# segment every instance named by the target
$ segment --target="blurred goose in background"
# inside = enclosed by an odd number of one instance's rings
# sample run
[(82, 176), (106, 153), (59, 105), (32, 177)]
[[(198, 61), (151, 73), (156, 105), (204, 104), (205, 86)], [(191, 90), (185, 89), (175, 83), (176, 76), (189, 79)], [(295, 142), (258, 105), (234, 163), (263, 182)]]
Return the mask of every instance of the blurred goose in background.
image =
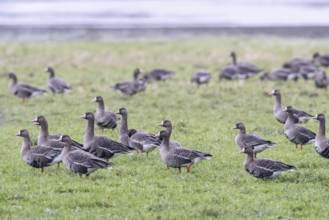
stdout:
[(197, 163), (198, 161), (207, 159), (211, 159), (212, 155), (210, 153), (206, 156), (198, 151), (186, 149), (187, 148), (171, 148), (170, 145), (170, 135), (165, 131), (160, 131), (158, 135), (162, 141), (161, 145), (160, 146), (160, 156), (163, 161), (167, 166), (167, 167), (178, 168), (179, 174), (181, 174), (181, 170), (182, 166), (187, 168), (187, 173), (189, 173), (192, 165)]
[[(170, 120), (166, 120), (162, 121), (159, 125), (159, 126), (165, 127), (167, 132), (169, 136), (171, 136), (172, 130), (172, 124)], [(169, 144), (171, 148), (178, 147), (182, 147), (180, 143), (176, 141), (172, 140), (171, 139)]]
[(256, 135), (252, 134), (246, 134), (246, 130), (244, 124), (242, 123), (237, 123), (234, 128), (234, 129), (238, 129), (240, 130), (239, 134), (235, 137), (235, 142), (237, 147), (241, 150), (244, 148), (248, 148), (249, 147), (253, 150), (254, 156), (256, 159), (256, 154), (261, 152), (268, 148), (271, 148), (276, 146), (276, 143), (273, 142), (268, 140), (263, 139), (260, 137)]
[(98, 104), (98, 106), (96, 110), (95, 117), (96, 124), (103, 130), (104, 129), (112, 129), (112, 130), (116, 128), (119, 121), (119, 120), (116, 114), (108, 110), (105, 110), (104, 101), (102, 97), (100, 96), (96, 96), (93, 100), (93, 102), (97, 102)]
[(143, 78), (146, 80), (162, 81), (166, 81), (166, 80), (174, 77), (175, 76), (175, 72), (162, 68), (158, 68), (151, 70), (149, 73), (145, 74)]
[(328, 67), (329, 65), (329, 54), (322, 54), (322, 55), (318, 53), (315, 53), (313, 56), (314, 60), (320, 64), (320, 65), (324, 67)]
[(283, 68), (287, 68), (295, 72), (299, 72), (300, 68), (302, 68), (304, 66), (313, 66), (315, 65), (314, 61), (315, 61), (313, 56), (313, 59), (298, 58), (294, 58), (286, 62), (282, 65)]
[(299, 68), (299, 72), (298, 72), (300, 76), (302, 76), (305, 80), (314, 79), (316, 75), (317, 74), (321, 72), (321, 69), (319, 67), (312, 64), (313, 65), (306, 65), (302, 66)]
[(142, 78), (139, 78), (139, 76), (142, 72), (142, 70), (138, 68), (134, 70), (133, 77), (134, 79), (131, 81), (127, 81), (115, 84), (112, 88), (115, 90), (117, 90), (126, 95), (132, 96), (133, 95), (146, 89), (146, 80)]
[(202, 70), (200, 71), (199, 71), (193, 74), (192, 79), (191, 77), (191, 82), (194, 83), (196, 83), (198, 86), (202, 84), (207, 84), (211, 78), (212, 76), (213, 75), (209, 72)]
[[(273, 107), (273, 113), (277, 121), (284, 124), (286, 121), (288, 117), (288, 113), (284, 111), (284, 107), (281, 103), (281, 94), (279, 90), (278, 89), (274, 89), (268, 94), (271, 95), (272, 95), (276, 97), (276, 100)], [(295, 123), (303, 123), (309, 121), (313, 116), (303, 111), (297, 109), (293, 109), (290, 111), (293, 111), (293, 118)]]
[(297, 81), (299, 77), (299, 73), (298, 73), (286, 68), (275, 68), (277, 69), (273, 69), (269, 72), (265, 72), (261, 73), (259, 77), (261, 80), (265, 80), (265, 79), (273, 81), (285, 81), (292, 80)]
[(31, 148), (31, 142), (29, 133), (26, 129), (22, 129), (15, 135), (18, 136), (23, 137), (23, 141), (21, 149), (21, 155), (24, 161), (29, 165), (35, 168), (41, 168), (41, 174), (45, 173), (44, 172), (44, 167), (50, 166), (61, 161), (61, 156), (60, 156), (62, 149), (55, 149), (50, 147), (42, 146), (38, 146)]
[(327, 75), (325, 71), (321, 71), (315, 75), (315, 79), (314, 80), (316, 89), (317, 88), (322, 89), (322, 88), (327, 89), (327, 88), (329, 84), (329, 77), (328, 79)]
[(246, 171), (251, 175), (257, 178), (265, 179), (274, 178), (280, 175), (282, 172), (287, 171), (292, 171), (296, 169), (294, 166), (290, 165), (277, 161), (265, 158), (257, 158), (259, 159), (254, 158), (254, 153), (252, 148), (250, 147), (246, 147), (248, 148), (242, 148), (241, 153), (243, 153), (247, 154), (247, 158), (244, 161), (243, 165)]
[(300, 145), (300, 149), (302, 149), (304, 145), (313, 143), (315, 139), (315, 133), (301, 125), (295, 124), (294, 113), (294, 109), (290, 106), (284, 107), (284, 111), (288, 113), (288, 117), (284, 125), (284, 133), (288, 140), (296, 145), (297, 149), (299, 144)]
[(134, 150), (127, 145), (124, 145), (106, 137), (102, 136), (95, 136), (94, 133), (94, 125), (95, 121), (94, 114), (90, 112), (86, 112), (83, 116), (80, 117), (87, 120), (88, 122), (85, 133), (84, 138), (83, 148), (87, 150), (91, 153), (98, 157), (106, 159), (110, 159), (118, 156), (122, 154), (126, 154), (130, 153), (130, 150)]
[(241, 73), (250, 77), (260, 72), (262, 71), (257, 67), (254, 65), (250, 63), (244, 62), (239, 62), (237, 61), (237, 57), (236, 53), (232, 51), (230, 54), (230, 55), (232, 58), (232, 64), (238, 67)]
[(55, 93), (64, 93), (69, 92), (71, 91), (71, 87), (62, 79), (57, 77), (55, 77), (55, 72), (53, 68), (51, 67), (46, 67), (44, 71), (49, 74), (48, 82), (47, 82), (49, 90), (55, 95)]
[(322, 114), (318, 114), (314, 116), (314, 120), (315, 119), (319, 121), (319, 129), (317, 135), (316, 133), (315, 142), (315, 149), (318, 154), (323, 157), (329, 159), (329, 138), (327, 138), (325, 132), (326, 132), (325, 121), (326, 123), (325, 116)]
[(219, 77), (220, 81), (222, 79), (232, 80), (241, 79), (247, 79), (249, 76), (245, 74), (241, 74), (241, 73), (238, 67), (234, 65), (230, 64), (229, 64), (225, 66), (220, 70)]
[(161, 142), (161, 140), (157, 137), (154, 135), (144, 131), (138, 131), (135, 129), (130, 129), (128, 133), (129, 141), (129, 146), (135, 149), (137, 153), (137, 154), (144, 153), (144, 151), (148, 157), (148, 153), (152, 151), (156, 148), (160, 146)]
[(90, 174), (90, 173), (94, 172), (99, 169), (107, 169), (112, 168), (110, 163), (89, 153), (84, 151), (71, 149), (71, 140), (69, 136), (68, 135), (64, 135), (60, 137), (60, 141), (64, 143), (64, 148), (61, 153), (62, 160), (65, 167), (75, 173), (79, 174), (80, 178), (82, 175), (86, 175), (87, 178)]
[(18, 97), (22, 98), (24, 103), (25, 102), (26, 102), (28, 98), (35, 96), (42, 95), (47, 92), (46, 91), (28, 83), (23, 83), (25, 82), (18, 83), (17, 77), (16, 74), (11, 72), (11, 73), (8, 74), (8, 76), (11, 81), (11, 82), (9, 87), (12, 93)]

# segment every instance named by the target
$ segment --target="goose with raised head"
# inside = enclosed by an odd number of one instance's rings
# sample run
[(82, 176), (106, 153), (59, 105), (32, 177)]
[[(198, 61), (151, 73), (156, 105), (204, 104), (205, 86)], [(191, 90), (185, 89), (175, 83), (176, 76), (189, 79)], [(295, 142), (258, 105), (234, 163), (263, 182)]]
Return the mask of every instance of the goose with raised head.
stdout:
[(121, 108), (116, 112), (114, 113), (121, 115), (121, 122), (119, 132), (119, 139), (120, 143), (126, 146), (129, 146), (129, 138), (128, 121), (128, 113), (126, 109), (127, 108)]
[[(272, 95), (276, 97), (276, 100), (273, 107), (273, 112), (275, 119), (279, 122), (284, 124), (286, 121), (288, 117), (288, 113), (284, 111), (284, 107), (281, 103), (281, 93), (278, 89), (274, 89), (268, 94), (271, 95)], [(309, 121), (313, 116), (308, 113), (305, 112), (297, 109), (292, 109), (293, 113), (294, 122), (297, 123), (303, 123)]]
[(48, 67), (43, 70), (47, 73), (49, 73), (49, 77), (47, 83), (49, 89), (53, 94), (60, 93), (66, 93), (71, 91), (71, 87), (61, 78), (55, 77), (55, 72), (53, 67)]
[(71, 140), (69, 136), (67, 135), (62, 135), (59, 140), (64, 143), (64, 148), (62, 151), (61, 155), (63, 163), (65, 167), (73, 172), (79, 174), (81, 178), (85, 174), (87, 178), (90, 174), (90, 173), (94, 172), (99, 169), (107, 169), (112, 168), (110, 163), (105, 160), (102, 159), (93, 155), (93, 154), (84, 151), (71, 149)]
[[(164, 127), (169, 135), (170, 136), (171, 136), (172, 130), (172, 124), (170, 120), (165, 120), (163, 121), (158, 125)], [(178, 147), (182, 147), (182, 146), (179, 142), (172, 140), (170, 140), (170, 144), (169, 142), (171, 148)]]
[(259, 75), (260, 80), (264, 80), (266, 79), (272, 81), (287, 81), (292, 80), (297, 81), (299, 77), (299, 73), (286, 68), (277, 68), (273, 69), (269, 72), (264, 72)]
[(162, 141), (161, 145), (160, 146), (160, 156), (163, 161), (167, 166), (167, 167), (178, 168), (179, 174), (181, 174), (181, 169), (182, 167), (186, 167), (187, 171), (188, 174), (190, 171), (191, 166), (201, 160), (209, 159), (213, 156), (210, 154), (206, 156), (198, 151), (186, 149), (187, 148), (171, 148), (170, 145), (170, 136), (167, 131), (160, 131), (158, 135)]
[(93, 100), (93, 102), (97, 102), (98, 104), (98, 106), (95, 113), (95, 119), (96, 123), (102, 130), (105, 129), (112, 129), (112, 130), (116, 128), (119, 121), (119, 120), (116, 114), (108, 110), (105, 110), (104, 101), (102, 97), (100, 96), (96, 96)]
[(315, 119), (319, 121), (319, 129), (317, 135), (316, 133), (315, 142), (315, 149), (318, 154), (323, 157), (329, 159), (329, 138), (327, 138), (325, 133), (326, 131), (325, 122), (326, 122), (324, 114), (318, 114), (314, 116), (314, 120)]
[(143, 76), (144, 79), (147, 80), (161, 81), (165, 81), (169, 79), (174, 77), (175, 76), (175, 72), (172, 71), (167, 69), (161, 68), (155, 68), (148, 73)]
[(249, 77), (250, 77), (262, 71), (261, 70), (253, 64), (244, 62), (239, 62), (237, 61), (237, 57), (236, 53), (232, 51), (230, 54), (230, 55), (232, 59), (232, 64), (238, 67), (241, 74), (246, 75)]
[(46, 91), (28, 83), (23, 83), (25, 82), (18, 83), (17, 77), (16, 74), (11, 72), (11, 73), (8, 74), (8, 76), (11, 81), (9, 87), (11, 92), (16, 96), (23, 99), (21, 100), (24, 102), (26, 102), (30, 97), (42, 95), (47, 92)]
[(130, 153), (131, 148), (130, 147), (103, 136), (95, 136), (94, 133), (94, 125), (95, 121), (94, 114), (90, 112), (86, 112), (83, 116), (80, 117), (88, 121), (85, 133), (84, 138), (83, 148), (98, 157), (106, 159), (111, 159), (120, 155)]
[(131, 81), (127, 81), (115, 84), (112, 88), (115, 90), (119, 91), (123, 94), (131, 96), (139, 92), (144, 91), (146, 87), (146, 83), (145, 79), (141, 78), (138, 78), (142, 71), (142, 70), (138, 68), (134, 70), (133, 76), (133, 80)]
[(288, 140), (296, 145), (297, 149), (299, 144), (300, 145), (300, 149), (302, 149), (304, 144), (305, 145), (310, 144), (314, 142), (316, 134), (302, 125), (295, 124), (294, 113), (294, 109), (290, 106), (284, 107), (284, 111), (288, 113), (288, 117), (284, 125), (284, 133)]
[(23, 137), (23, 141), (21, 149), (21, 155), (23, 159), (26, 163), (32, 167), (37, 168), (41, 168), (41, 174), (45, 173), (44, 172), (44, 167), (50, 166), (56, 163), (58, 163), (62, 160), (60, 154), (61, 156), (62, 149), (55, 149), (50, 147), (44, 146), (38, 146), (31, 148), (31, 142), (29, 133), (26, 129), (22, 129), (15, 135), (18, 136)]
[(272, 142), (273, 141), (266, 140), (256, 135), (252, 134), (246, 134), (246, 130), (244, 124), (242, 123), (237, 123), (234, 128), (234, 129), (238, 129), (240, 130), (239, 134), (235, 137), (235, 142), (237, 147), (241, 150), (244, 148), (251, 147), (251, 148), (253, 151), (255, 158), (256, 156), (256, 154), (261, 152), (265, 150), (266, 149), (271, 148), (276, 146), (276, 143)]
[(198, 86), (202, 84), (207, 84), (211, 78), (212, 76), (213, 75), (209, 72), (203, 70), (199, 70), (201, 71), (198, 71), (192, 75), (191, 81), (192, 83), (196, 83)]
[(327, 67), (329, 67), (329, 54), (319, 54), (317, 51), (315, 54), (314, 52), (313, 59), (317, 62), (322, 66)]
[(246, 147), (248, 148), (242, 148), (241, 153), (243, 153), (247, 154), (247, 158), (244, 161), (243, 166), (246, 171), (251, 175), (257, 178), (266, 179), (274, 178), (280, 175), (282, 172), (287, 171), (293, 171), (296, 169), (294, 166), (286, 164), (282, 162), (276, 161), (270, 159), (264, 158), (257, 158), (259, 159), (254, 158), (254, 153), (252, 148), (250, 147)]

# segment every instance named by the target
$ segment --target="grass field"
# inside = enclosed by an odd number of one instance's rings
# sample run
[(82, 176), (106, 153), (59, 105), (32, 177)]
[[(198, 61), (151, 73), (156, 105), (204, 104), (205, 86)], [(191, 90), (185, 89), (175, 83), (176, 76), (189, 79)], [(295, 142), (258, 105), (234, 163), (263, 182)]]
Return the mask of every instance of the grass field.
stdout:
[[(234, 49), (241, 60), (251, 62), (266, 70), (278, 66), (292, 57), (310, 57), (315, 51), (329, 52), (329, 42), (314, 40), (263, 38), (234, 38), (220, 37), (195, 40), (104, 42), (92, 42), (41, 44), (0, 44), (0, 67), (2, 74), (0, 80), (0, 131), (1, 135), (0, 154), (0, 219), (157, 219), (257, 219), (327, 219), (329, 215), (328, 203), (329, 193), (329, 161), (316, 154), (313, 147), (309, 145), (302, 150), (296, 150), (283, 134), (283, 126), (274, 119), (272, 112), (274, 98), (264, 95), (274, 88), (280, 89), (283, 96), (283, 104), (295, 106), (311, 113), (329, 113), (328, 91), (316, 90), (312, 81), (304, 81), (280, 83), (261, 82), (256, 77), (244, 82), (218, 80), (218, 70), (230, 60), (228, 53)], [(97, 95), (103, 95), (107, 108), (114, 110), (123, 107), (127, 107), (129, 127), (156, 133), (160, 128), (156, 125), (165, 119), (170, 119), (174, 127), (172, 138), (187, 147), (213, 153), (211, 161), (203, 161), (192, 168), (192, 173), (179, 176), (176, 169), (167, 170), (156, 151), (141, 157), (124, 155), (114, 159), (115, 167), (111, 170), (101, 170), (92, 174), (89, 179), (82, 179), (62, 166), (58, 171), (55, 166), (46, 169), (45, 175), (41, 176), (40, 171), (26, 165), (19, 155), (22, 139), (14, 135), (22, 128), (27, 128), (35, 139), (40, 129), (31, 123), (35, 116), (44, 114), (48, 121), (50, 133), (68, 134), (81, 143), (87, 122), (79, 117), (97, 106), (90, 101)], [(277, 148), (260, 153), (257, 157), (266, 157), (297, 166), (296, 172), (288, 172), (276, 179), (264, 181), (251, 177), (241, 166), (246, 155), (240, 153), (233, 141), (238, 131), (232, 129), (236, 122), (243, 122), (248, 130), (277, 143)], [(7, 89), (8, 80), (5, 72), (16, 71), (19, 81), (31, 82), (45, 88), (48, 75), (42, 71), (48, 65), (53, 65), (58, 76), (63, 78), (73, 86), (72, 94), (54, 96), (50, 95), (30, 99), (25, 105)], [(176, 71), (176, 79), (162, 83), (149, 83), (146, 91), (133, 97), (126, 97), (111, 90), (110, 86), (120, 81), (130, 79), (136, 66), (146, 70), (158, 67), (165, 67)], [(190, 83), (190, 76), (197, 69), (206, 69), (213, 72), (213, 77), (209, 85), (198, 88)], [(107, 130), (104, 135), (118, 140), (118, 129), (113, 132)], [(318, 122), (309, 122), (306, 126), (315, 132), (318, 128)], [(101, 135), (101, 131), (96, 129), (96, 135)]]

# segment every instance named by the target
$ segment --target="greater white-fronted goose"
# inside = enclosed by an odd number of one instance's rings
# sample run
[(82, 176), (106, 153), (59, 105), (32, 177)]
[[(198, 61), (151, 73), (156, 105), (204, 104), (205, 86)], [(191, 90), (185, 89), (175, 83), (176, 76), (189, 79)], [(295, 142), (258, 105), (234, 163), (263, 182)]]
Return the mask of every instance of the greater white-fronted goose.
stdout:
[(237, 58), (236, 53), (232, 51), (230, 54), (230, 55), (232, 58), (232, 64), (238, 67), (241, 74), (248, 75), (246, 76), (250, 77), (262, 71), (257, 67), (254, 65), (250, 63), (242, 62), (237, 62)]
[(160, 146), (160, 156), (163, 161), (167, 166), (167, 167), (178, 168), (179, 174), (181, 173), (181, 167), (186, 167), (187, 169), (187, 173), (191, 172), (190, 171), (191, 166), (201, 160), (208, 159), (209, 159), (213, 156), (210, 154), (207, 156), (197, 151), (191, 150), (184, 148), (171, 148), (170, 145), (170, 135), (165, 131), (160, 131), (159, 134), (160, 139), (162, 139), (162, 142)]
[(197, 85), (206, 84), (208, 83), (212, 76), (213, 75), (209, 72), (202, 70), (200, 71), (199, 71), (193, 74), (191, 80), (192, 83), (196, 83)]
[(297, 81), (299, 77), (299, 73), (286, 68), (275, 68), (277, 69), (273, 69), (269, 72), (265, 72), (261, 73), (259, 77), (261, 80), (265, 80), (265, 79), (273, 81), (285, 81), (292, 80)]
[(53, 94), (60, 93), (64, 93), (69, 92), (71, 91), (71, 87), (62, 79), (57, 77), (55, 77), (55, 72), (53, 68), (51, 67), (47, 67), (45, 70), (46, 73), (49, 73), (49, 78), (47, 84), (49, 89)]
[(130, 129), (128, 133), (129, 139), (129, 146), (135, 149), (137, 153), (137, 154), (142, 153), (146, 153), (147, 156), (148, 154), (148, 153), (152, 151), (156, 148), (160, 146), (161, 142), (161, 140), (157, 137), (154, 135), (144, 131), (139, 131), (135, 129)]
[(119, 120), (116, 114), (108, 110), (105, 110), (104, 101), (102, 97), (100, 96), (96, 96), (93, 100), (93, 102), (97, 102), (98, 104), (98, 106), (96, 110), (95, 117), (96, 124), (103, 130), (104, 129), (112, 129), (112, 130), (116, 128), (119, 121)]
[(47, 92), (46, 91), (28, 83), (23, 83), (25, 82), (18, 83), (17, 77), (15, 73), (9, 73), (8, 76), (11, 81), (11, 82), (9, 87), (11, 92), (16, 96), (23, 99), (23, 102), (26, 102), (28, 98), (35, 96), (42, 95)]
[(298, 72), (300, 76), (302, 76), (305, 80), (314, 79), (317, 73), (321, 72), (321, 70), (318, 66), (311, 64), (313, 65), (304, 65), (299, 68), (299, 72)]
[(329, 77), (328, 79), (327, 75), (325, 71), (320, 71), (320, 72), (316, 74), (314, 79), (315, 85), (316, 88), (323, 89), (327, 89), (327, 88), (329, 84)]
[(115, 84), (112, 88), (115, 90), (117, 90), (126, 95), (132, 96), (133, 95), (141, 91), (144, 91), (146, 87), (146, 83), (145, 79), (141, 78), (138, 78), (138, 77), (142, 72), (142, 70), (138, 68), (134, 70), (133, 77), (134, 77), (132, 81), (127, 81)]
[(151, 71), (143, 76), (145, 80), (163, 81), (165, 81), (169, 79), (174, 77), (175, 76), (175, 72), (162, 68), (158, 68), (151, 70)]
[[(169, 135), (170, 136), (171, 136), (172, 130), (172, 124), (170, 120), (166, 120), (162, 121), (159, 125), (159, 126), (165, 127), (167, 132)], [(182, 147), (182, 146), (179, 142), (172, 140), (171, 139), (169, 144), (171, 148), (176, 147)]]
[(299, 72), (301, 67), (306, 66), (310, 66), (315, 65), (314, 62), (315, 61), (313, 57), (312, 61), (311, 59), (299, 58), (294, 58), (286, 62), (282, 65), (283, 68), (287, 68), (290, 69), (295, 72)]
[(315, 119), (319, 121), (319, 129), (317, 135), (316, 133), (315, 142), (315, 149), (318, 154), (323, 157), (329, 159), (329, 138), (327, 138), (325, 133), (326, 131), (325, 122), (325, 116), (322, 114), (318, 114), (314, 116), (314, 120)]
[(62, 149), (55, 149), (50, 147), (42, 146), (38, 146), (31, 148), (31, 142), (29, 133), (26, 129), (22, 129), (15, 135), (18, 136), (23, 137), (23, 141), (21, 149), (21, 155), (24, 161), (29, 165), (35, 168), (41, 168), (41, 174), (45, 173), (44, 172), (44, 167), (50, 166), (61, 161), (61, 156), (60, 156)]
[(294, 113), (294, 109), (290, 106), (284, 107), (284, 111), (288, 113), (288, 117), (284, 125), (284, 133), (288, 140), (296, 145), (297, 149), (299, 144), (300, 145), (300, 149), (302, 149), (303, 145), (310, 144), (314, 142), (316, 134), (310, 130), (301, 125), (295, 124)]
[(61, 155), (64, 166), (68, 169), (80, 175), (80, 176), (85, 175), (88, 177), (91, 173), (99, 169), (106, 169), (111, 168), (111, 164), (105, 160), (102, 159), (93, 155), (93, 154), (84, 151), (71, 149), (71, 140), (69, 136), (68, 135), (64, 135), (60, 137), (60, 141), (64, 143), (64, 148), (62, 151)]
[(294, 166), (286, 164), (282, 162), (276, 161), (270, 159), (264, 158), (257, 158), (259, 159), (254, 158), (254, 155), (252, 147), (242, 148), (241, 153), (247, 154), (247, 158), (244, 161), (243, 165), (245, 170), (251, 175), (257, 178), (265, 179), (274, 178), (280, 175), (282, 172), (287, 171), (292, 171), (296, 169)]
[(256, 158), (256, 154), (261, 152), (268, 148), (271, 148), (276, 146), (276, 143), (273, 142), (268, 140), (263, 139), (260, 137), (256, 135), (252, 134), (246, 134), (246, 130), (244, 124), (242, 123), (237, 123), (234, 128), (234, 129), (238, 129), (240, 130), (239, 134), (235, 137), (235, 141), (236, 145), (240, 150), (240, 151), (244, 148), (251, 147)]
[(322, 55), (318, 53), (314, 53), (313, 57), (315, 60), (316, 61), (322, 66), (327, 67), (329, 66), (329, 54), (322, 54)]
[[(271, 95), (272, 95), (276, 97), (276, 100), (273, 107), (273, 112), (275, 119), (279, 122), (284, 124), (286, 121), (288, 117), (288, 113), (284, 111), (283, 112), (284, 107), (281, 103), (281, 94), (279, 90), (278, 89), (274, 89), (268, 94)], [(297, 123), (304, 123), (310, 120), (313, 116), (303, 111), (296, 109), (292, 109), (293, 113), (294, 122)]]
[(110, 159), (118, 156), (122, 154), (125, 154), (130, 153), (131, 148), (113, 140), (103, 136), (95, 136), (94, 133), (94, 125), (95, 121), (94, 114), (90, 112), (86, 112), (81, 118), (86, 119), (88, 122), (85, 133), (84, 138), (83, 148), (87, 150), (91, 153), (98, 157), (106, 159)]
[(120, 143), (121, 143), (126, 146), (129, 146), (129, 138), (128, 121), (128, 113), (126, 109), (127, 108), (121, 108), (116, 112), (114, 113), (119, 114), (122, 116), (121, 119), (121, 123), (119, 131), (119, 139)]
[(242, 74), (239, 69), (236, 65), (229, 64), (225, 66), (220, 70), (219, 77), (220, 81), (222, 79), (232, 80), (241, 79), (247, 79), (249, 76), (246, 74)]

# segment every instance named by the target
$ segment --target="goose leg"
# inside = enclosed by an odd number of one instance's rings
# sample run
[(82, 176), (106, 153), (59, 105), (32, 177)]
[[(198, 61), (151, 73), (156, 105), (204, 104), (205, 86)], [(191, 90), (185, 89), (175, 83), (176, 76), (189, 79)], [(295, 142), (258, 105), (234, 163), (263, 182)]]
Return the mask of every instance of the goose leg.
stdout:
[(41, 175), (44, 175), (44, 168), (42, 166), (41, 171)]
[(179, 167), (178, 170), (179, 174), (181, 174), (181, 167)]
[(300, 145), (300, 150), (304, 149), (303, 148), (303, 145)]
[(296, 149), (298, 149), (298, 144), (295, 144)]
[(57, 164), (57, 171), (59, 169), (60, 165), (59, 161)]
[(79, 174), (81, 180), (82, 177), (82, 174)]
[(186, 167), (187, 171), (188, 174), (190, 171), (190, 169), (193, 164), (193, 162)]

